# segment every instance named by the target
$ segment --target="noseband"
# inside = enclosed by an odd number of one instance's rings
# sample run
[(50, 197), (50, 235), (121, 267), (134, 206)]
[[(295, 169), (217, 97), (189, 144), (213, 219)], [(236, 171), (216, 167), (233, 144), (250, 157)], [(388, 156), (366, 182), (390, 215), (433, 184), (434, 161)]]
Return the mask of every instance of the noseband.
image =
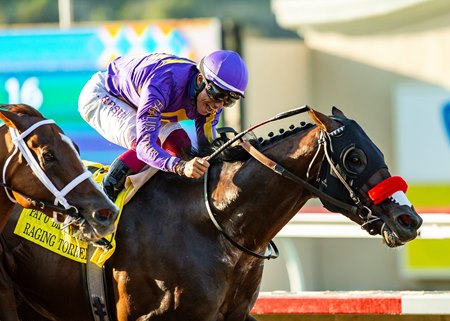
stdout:
[[(11, 202), (18, 203), (10, 193), (12, 191), (21, 195), (27, 199), (32, 205), (42, 209), (49, 208), (54, 211), (54, 217), (55, 221), (58, 213), (66, 214), (75, 218), (79, 218), (78, 209), (74, 206), (69, 204), (65, 197), (67, 194), (83, 181), (93, 175), (87, 170), (75, 178), (61, 190), (58, 190), (46, 175), (37, 162), (24, 140), (30, 133), (40, 126), (55, 123), (53, 120), (49, 120), (45, 119), (34, 124), (24, 132), (20, 133), (15, 128), (9, 127), (9, 131), (13, 142), (15, 146), (15, 149), (6, 161), (3, 170), (2, 181), (0, 185), (4, 187), (6, 193)], [(30, 197), (14, 190), (10, 187), (6, 185), (6, 172), (11, 160), (18, 151), (20, 151), (34, 173), (40, 181), (52, 194), (55, 198), (54, 204), (43, 201), (34, 200)]]

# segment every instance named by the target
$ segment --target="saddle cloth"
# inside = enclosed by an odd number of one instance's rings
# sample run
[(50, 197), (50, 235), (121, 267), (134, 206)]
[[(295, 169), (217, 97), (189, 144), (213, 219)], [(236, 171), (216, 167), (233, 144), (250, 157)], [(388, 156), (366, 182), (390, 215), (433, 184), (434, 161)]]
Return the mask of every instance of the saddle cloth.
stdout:
[[(33, 209), (23, 209), (15, 228), (14, 233), (53, 252), (78, 262), (87, 263), (88, 243), (79, 239), (76, 230), (70, 226), (66, 227), (62, 224), (54, 222), (52, 219), (41, 212)], [(125, 189), (118, 196), (115, 203), (119, 208), (120, 212), (115, 222), (117, 228), (122, 212), (123, 206), (128, 203), (143, 184), (151, 178), (158, 170), (150, 167), (137, 174), (128, 176), (125, 185)], [(115, 232), (105, 238), (109, 243), (109, 247), (98, 246), (89, 260), (101, 268), (114, 252), (116, 243), (115, 238)], [(98, 163), (83, 161), (88, 168), (97, 168), (93, 175), (95, 181), (100, 184), (109, 167)]]

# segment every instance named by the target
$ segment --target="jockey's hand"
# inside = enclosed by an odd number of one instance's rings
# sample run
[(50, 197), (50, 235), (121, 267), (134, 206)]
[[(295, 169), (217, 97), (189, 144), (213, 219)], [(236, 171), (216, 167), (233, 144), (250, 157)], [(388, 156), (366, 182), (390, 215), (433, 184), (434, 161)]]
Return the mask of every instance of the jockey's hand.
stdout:
[[(210, 164), (206, 159), (198, 157), (196, 157), (191, 160), (185, 163), (184, 166), (183, 172), (182, 174), (190, 178), (201, 178), (208, 169), (210, 165)], [(183, 162), (185, 161), (181, 161), (179, 162)]]

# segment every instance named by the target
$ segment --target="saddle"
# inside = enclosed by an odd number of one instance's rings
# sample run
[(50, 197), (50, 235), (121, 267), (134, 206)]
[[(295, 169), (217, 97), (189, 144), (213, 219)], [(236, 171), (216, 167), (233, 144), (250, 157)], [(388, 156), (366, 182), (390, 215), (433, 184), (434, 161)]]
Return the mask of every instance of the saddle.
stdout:
[[(158, 172), (158, 169), (147, 166), (142, 170), (138, 173), (131, 175), (127, 176), (125, 183), (124, 191), (126, 191), (122, 206), (126, 205), (132, 198), (136, 193), (152, 176)], [(84, 160), (83, 163), (85, 164), (89, 171), (91, 171), (95, 177), (94, 179), (100, 184), (103, 177), (108, 171), (109, 167), (99, 163)]]

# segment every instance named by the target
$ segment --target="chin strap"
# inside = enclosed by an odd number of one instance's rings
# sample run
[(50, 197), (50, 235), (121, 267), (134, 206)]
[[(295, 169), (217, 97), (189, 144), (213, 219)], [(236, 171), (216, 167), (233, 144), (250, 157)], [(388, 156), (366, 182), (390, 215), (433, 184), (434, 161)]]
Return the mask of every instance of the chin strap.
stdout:
[(194, 77), (193, 81), (193, 85), (194, 91), (192, 99), (192, 103), (196, 108), (197, 106), (197, 98), (200, 92), (205, 88), (206, 84), (203, 80), (199, 85), (197, 82), (198, 74)]

